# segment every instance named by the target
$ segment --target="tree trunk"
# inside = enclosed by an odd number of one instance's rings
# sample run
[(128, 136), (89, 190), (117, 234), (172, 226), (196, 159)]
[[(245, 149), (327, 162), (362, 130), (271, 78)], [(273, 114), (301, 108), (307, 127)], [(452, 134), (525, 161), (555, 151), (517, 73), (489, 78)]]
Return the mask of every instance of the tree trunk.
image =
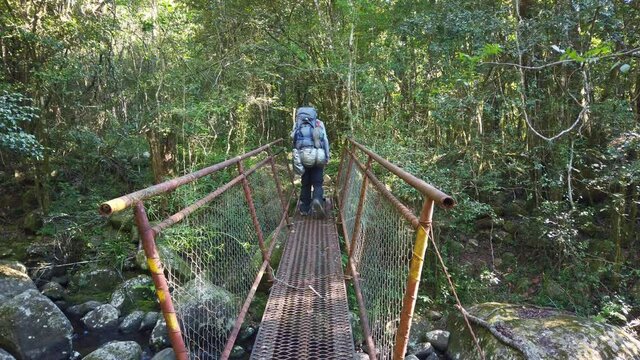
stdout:
[(150, 130), (146, 133), (150, 148), (151, 162), (154, 179), (154, 183), (160, 183), (170, 178), (175, 176), (176, 152), (176, 136), (173, 131), (165, 132), (154, 130)]

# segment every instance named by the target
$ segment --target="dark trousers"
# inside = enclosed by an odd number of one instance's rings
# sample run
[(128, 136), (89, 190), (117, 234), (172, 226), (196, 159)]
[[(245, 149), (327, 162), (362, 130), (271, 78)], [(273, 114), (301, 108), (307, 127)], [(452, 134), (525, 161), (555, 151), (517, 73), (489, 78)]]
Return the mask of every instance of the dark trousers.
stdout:
[[(323, 204), (323, 167), (314, 167), (310, 168), (305, 168), (305, 171), (301, 178), (302, 186), (300, 196), (300, 211), (304, 212), (308, 212), (310, 209), (312, 199), (319, 199)], [(312, 194), (312, 187), (313, 189), (313, 197)]]

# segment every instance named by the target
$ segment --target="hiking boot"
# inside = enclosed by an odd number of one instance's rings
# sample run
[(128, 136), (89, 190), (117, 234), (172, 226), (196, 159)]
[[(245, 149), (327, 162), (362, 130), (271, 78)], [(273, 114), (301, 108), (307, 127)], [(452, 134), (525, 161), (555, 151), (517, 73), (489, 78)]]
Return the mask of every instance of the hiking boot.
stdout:
[(318, 218), (324, 219), (326, 216), (324, 207), (321, 201), (317, 199), (314, 199), (312, 203), (312, 207), (314, 216)]

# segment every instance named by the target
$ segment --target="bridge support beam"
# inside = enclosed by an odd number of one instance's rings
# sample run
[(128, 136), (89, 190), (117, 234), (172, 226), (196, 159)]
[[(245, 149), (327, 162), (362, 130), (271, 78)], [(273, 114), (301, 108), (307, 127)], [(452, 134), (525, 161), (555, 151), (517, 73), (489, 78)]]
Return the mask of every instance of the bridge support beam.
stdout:
[[(242, 161), (237, 164), (239, 174), (243, 177), (242, 183), (247, 203), (252, 221), (257, 235), (259, 246), (263, 256), (263, 261), (270, 262), (269, 255), (264, 241), (264, 237), (260, 223), (257, 214), (253, 200), (249, 183), (248, 178), (249, 177), (245, 176), (244, 168)], [(267, 277), (270, 282), (273, 282), (272, 274), (270, 270), (267, 270)]]
[(432, 225), (432, 219), (434, 207), (434, 200), (427, 198), (422, 209), (419, 220), (420, 223), (416, 230), (416, 238), (411, 261), (406, 291), (403, 300), (403, 304), (400, 318), (400, 322), (396, 334), (396, 343), (393, 355), (393, 360), (400, 360), (404, 359), (409, 338), (409, 334), (413, 317), (415, 306), (424, 259), (428, 244), (428, 235)]
[(152, 274), (152, 278), (155, 286), (157, 295), (163, 315), (165, 319), (169, 338), (177, 360), (188, 360), (188, 353), (184, 342), (179, 324), (170, 294), (168, 285), (155, 243), (155, 233), (151, 227), (142, 201), (139, 201), (135, 204), (134, 211), (137, 227), (140, 234), (149, 269)]

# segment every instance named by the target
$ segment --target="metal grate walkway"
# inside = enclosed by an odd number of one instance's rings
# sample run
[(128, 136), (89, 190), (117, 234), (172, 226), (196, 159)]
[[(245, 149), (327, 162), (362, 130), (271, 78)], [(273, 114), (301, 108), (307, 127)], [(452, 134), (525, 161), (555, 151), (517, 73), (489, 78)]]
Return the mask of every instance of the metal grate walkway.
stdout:
[(275, 359), (279, 360), (294, 359), (353, 359), (354, 350), (338, 237), (335, 222), (331, 219), (322, 220), (309, 217), (296, 217), (294, 230), (289, 236), (263, 318), (251, 356), (252, 360)]

